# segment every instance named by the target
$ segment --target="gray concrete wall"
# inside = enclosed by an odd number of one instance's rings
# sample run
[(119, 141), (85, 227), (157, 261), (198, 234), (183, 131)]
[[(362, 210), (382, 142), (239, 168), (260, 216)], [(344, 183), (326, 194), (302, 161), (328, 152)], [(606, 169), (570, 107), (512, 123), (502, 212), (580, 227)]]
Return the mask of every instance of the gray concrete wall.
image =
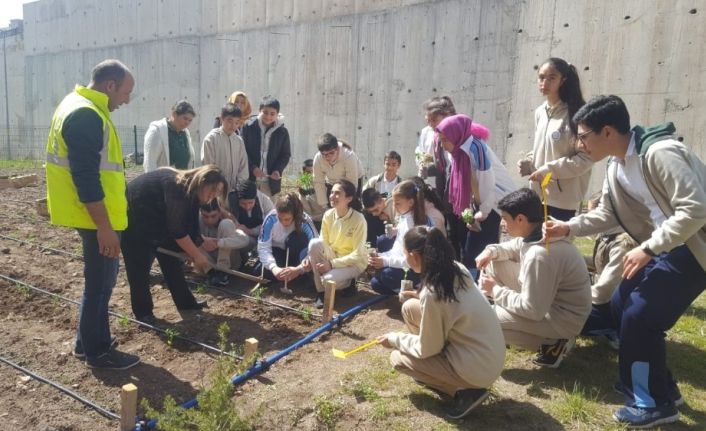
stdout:
[[(183, 96), (193, 102), (199, 114), (191, 130), (195, 142), (207, 133), (226, 96), (235, 90), (244, 90), (255, 103), (266, 93), (279, 97), (293, 143), (294, 165), (313, 155), (315, 138), (325, 130), (351, 142), (371, 173), (379, 170), (384, 152), (393, 148), (403, 153), (403, 174), (412, 174), (413, 150), (422, 121), (421, 102), (434, 95), (450, 94), (459, 110), (492, 128), (491, 146), (511, 166), (531, 145), (534, 129), (532, 110), (543, 101), (536, 88), (534, 67), (548, 56), (561, 56), (578, 66), (585, 96), (611, 92), (625, 97), (635, 122), (649, 123), (672, 119), (685, 139), (704, 158), (706, 57), (704, 43), (706, 0), (630, 0), (622, 1), (502, 0), (359, 0), (141, 0), (43, 0), (25, 5), (25, 108), (21, 117), (25, 124), (47, 125), (55, 105), (76, 82), (86, 82), (92, 65), (104, 58), (119, 57), (134, 70), (138, 82), (132, 103), (114, 114), (117, 125), (145, 125), (167, 113), (172, 103)], [(597, 169), (595, 183), (603, 176)]]

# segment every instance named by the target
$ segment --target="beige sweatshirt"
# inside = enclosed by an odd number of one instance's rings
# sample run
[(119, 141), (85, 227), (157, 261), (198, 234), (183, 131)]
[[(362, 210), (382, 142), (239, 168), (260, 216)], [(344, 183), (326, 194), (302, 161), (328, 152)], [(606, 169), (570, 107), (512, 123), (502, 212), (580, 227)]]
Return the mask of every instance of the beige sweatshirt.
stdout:
[[(535, 110), (535, 137), (532, 154), (527, 156), (532, 160), (534, 167), (545, 175), (552, 171), (553, 178), (547, 189), (549, 205), (563, 209), (576, 210), (587, 192), (593, 163), (585, 153), (579, 151), (576, 145), (576, 138), (572, 135), (569, 125), (569, 118), (568, 107), (564, 101), (550, 109), (546, 102)], [(540, 182), (530, 181), (530, 187), (541, 196)]]
[(213, 164), (219, 168), (226, 178), (230, 190), (235, 190), (238, 184), (247, 180), (249, 176), (248, 163), (248, 159), (244, 144), (241, 138), (235, 133), (229, 136), (220, 127), (211, 130), (206, 136), (203, 141), (201, 149), (201, 161), (202, 165)]
[(328, 207), (328, 197), (326, 193), (326, 183), (331, 184), (340, 179), (345, 179), (351, 182), (357, 187), (359, 178), (363, 175), (360, 171), (360, 163), (356, 154), (352, 151), (346, 148), (339, 142), (339, 154), (337, 160), (333, 165), (328, 163), (318, 151), (313, 161), (313, 181), (317, 203), (323, 207)]
[(510, 260), (520, 263), (519, 283), (521, 287), (520, 292), (498, 285), (493, 287), (493, 297), (496, 306), (502, 307), (509, 313), (536, 321), (546, 320), (563, 338), (573, 337), (579, 334), (591, 310), (591, 284), (584, 258), (575, 246), (567, 239), (553, 239), (548, 252), (543, 241), (524, 242), (523, 238), (516, 238), (509, 241), (487, 246), (485, 250), (490, 250), (493, 260)]
[(465, 289), (460, 288), (460, 282), (456, 279), (456, 295), (459, 302), (442, 302), (436, 299), (435, 294), (424, 286), (420, 292), (422, 315), (419, 335), (404, 333), (392, 333), (388, 338), (392, 346), (404, 353), (416, 358), (424, 359), (440, 354), (445, 355), (454, 370), (465, 382), (474, 387), (487, 388), (498, 378), (503, 368), (505, 353), (505, 343), (500, 324), (494, 312), (471, 278), (466, 268), (456, 261), (456, 265), (464, 272)]

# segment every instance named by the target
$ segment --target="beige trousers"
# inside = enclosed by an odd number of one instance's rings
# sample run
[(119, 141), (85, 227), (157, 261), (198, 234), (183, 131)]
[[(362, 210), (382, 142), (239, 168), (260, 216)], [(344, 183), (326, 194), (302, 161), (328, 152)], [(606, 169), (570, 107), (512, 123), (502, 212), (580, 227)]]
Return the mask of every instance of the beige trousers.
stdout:
[(359, 276), (363, 271), (355, 267), (334, 268), (323, 274), (319, 273), (316, 268), (316, 264), (329, 261), (335, 257), (333, 249), (320, 238), (313, 238), (309, 244), (309, 256), (314, 277), (313, 276), (317, 292), (324, 292), (324, 284), (327, 280), (336, 282), (336, 290), (340, 290), (348, 287), (351, 281)]
[[(541, 344), (554, 344), (561, 336), (551, 326), (546, 319), (538, 321), (519, 316), (508, 311), (497, 304), (493, 307), (500, 322), (506, 344), (529, 350), (537, 350)], [(486, 274), (494, 278), (498, 284), (519, 292), (521, 288), (519, 280), (520, 263), (512, 261), (493, 261), (485, 270)]]
[[(464, 381), (453, 369), (443, 352), (429, 358), (419, 359), (403, 353), (395, 349), (390, 356), (390, 361), (393, 367), (398, 371), (405, 374), (422, 383), (438, 390), (453, 397), (457, 391), (474, 387)], [(405, 301), (402, 306), (402, 315), (409, 332), (419, 335), (422, 313), (420, 302), (416, 297)]]

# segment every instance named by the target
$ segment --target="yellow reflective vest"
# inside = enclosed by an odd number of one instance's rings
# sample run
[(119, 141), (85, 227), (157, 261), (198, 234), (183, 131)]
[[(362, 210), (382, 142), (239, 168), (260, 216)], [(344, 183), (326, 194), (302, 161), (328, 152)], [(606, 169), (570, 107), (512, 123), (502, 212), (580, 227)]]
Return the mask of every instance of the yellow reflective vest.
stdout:
[(108, 105), (108, 96), (103, 93), (78, 85), (72, 93), (68, 94), (58, 106), (53, 116), (46, 149), (46, 172), (48, 207), (52, 224), (78, 228), (97, 229), (86, 207), (80, 200), (70, 172), (67, 145), (63, 138), (62, 130), (64, 119), (71, 113), (80, 108), (90, 108), (98, 114), (103, 123), (103, 147), (100, 153), (100, 180), (104, 195), (104, 201), (112, 228), (117, 231), (125, 230), (127, 226), (127, 203), (125, 191), (126, 185), (120, 141), (110, 117)]

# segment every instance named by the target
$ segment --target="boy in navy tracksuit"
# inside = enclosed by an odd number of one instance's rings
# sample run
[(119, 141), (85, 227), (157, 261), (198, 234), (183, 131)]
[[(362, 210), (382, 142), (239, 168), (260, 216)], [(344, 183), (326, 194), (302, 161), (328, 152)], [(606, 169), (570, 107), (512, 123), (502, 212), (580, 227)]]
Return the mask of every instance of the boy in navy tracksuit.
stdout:
[(611, 319), (620, 336), (619, 362), (620, 370), (620, 386), (627, 399), (626, 406), (614, 412), (614, 419), (631, 427), (649, 427), (677, 421), (679, 417), (677, 408), (683, 401), (666, 363), (665, 334), (706, 287), (706, 166), (683, 144), (671, 137), (675, 130), (672, 122), (647, 129), (637, 126), (630, 130), (629, 115), (623, 101), (616, 96), (598, 96), (578, 111), (573, 119), (577, 125), (580, 144), (595, 162), (612, 155), (608, 164), (601, 203), (597, 209), (566, 222), (552, 221), (546, 225), (547, 236), (575, 235), (579, 236), (599, 233), (619, 225), (640, 244), (625, 255), (622, 281), (611, 300), (611, 316), (601, 317)]

